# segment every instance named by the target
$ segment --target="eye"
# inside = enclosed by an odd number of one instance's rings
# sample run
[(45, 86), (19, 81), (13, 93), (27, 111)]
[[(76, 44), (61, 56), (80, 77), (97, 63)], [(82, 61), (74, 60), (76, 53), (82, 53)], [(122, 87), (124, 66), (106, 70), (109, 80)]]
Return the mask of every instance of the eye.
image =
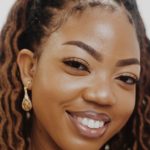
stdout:
[(132, 77), (135, 75), (131, 76), (133, 75), (120, 75), (120, 76), (115, 79), (117, 79), (125, 83), (126, 84), (130, 85), (134, 85), (138, 83), (138, 79), (136, 77)]
[(67, 59), (66, 59), (63, 61), (65, 65), (69, 66), (70, 67), (73, 69), (75, 69), (79, 71), (85, 71), (90, 72), (89, 69), (89, 65), (85, 60), (77, 58), (69, 58)]

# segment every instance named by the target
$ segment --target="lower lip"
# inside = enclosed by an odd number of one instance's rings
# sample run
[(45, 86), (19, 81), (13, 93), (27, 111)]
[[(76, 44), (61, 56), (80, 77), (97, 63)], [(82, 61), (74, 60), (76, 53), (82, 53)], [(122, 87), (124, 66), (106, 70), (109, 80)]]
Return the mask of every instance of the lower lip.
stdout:
[(108, 128), (108, 123), (103, 126), (103, 127), (96, 129), (92, 129), (88, 127), (81, 124), (76, 118), (77, 117), (74, 117), (69, 114), (68, 114), (71, 120), (77, 129), (80, 133), (82, 135), (88, 138), (99, 138), (103, 136), (107, 130)]

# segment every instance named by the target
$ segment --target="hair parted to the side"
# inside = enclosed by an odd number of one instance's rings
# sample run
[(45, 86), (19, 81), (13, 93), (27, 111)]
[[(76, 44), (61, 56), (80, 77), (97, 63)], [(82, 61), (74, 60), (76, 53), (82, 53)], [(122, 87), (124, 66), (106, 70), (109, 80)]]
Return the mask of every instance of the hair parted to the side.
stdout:
[[(124, 1), (116, 0), (59, 0), (17, 0), (10, 12), (7, 21), (4, 26), (0, 36), (0, 150), (23, 150), (28, 149), (29, 144), (30, 131), (32, 127), (32, 120), (27, 120), (25, 116), (25, 112), (21, 108), (21, 102), (23, 98), (23, 87), (20, 76), (16, 61), (18, 52), (24, 48), (30, 49), (36, 56), (40, 56), (40, 52), (39, 47), (45, 37), (50, 36), (52, 32), (58, 29), (61, 25), (72, 13), (81, 12), (88, 7), (105, 6), (109, 5), (113, 9), (120, 6), (126, 8), (129, 18), (135, 26), (140, 46), (141, 52), (141, 63), (142, 69), (141, 74), (141, 78), (140, 82), (137, 86), (137, 94), (136, 107), (133, 114), (125, 127), (114, 137), (108, 142), (111, 150), (126, 150), (129, 148), (132, 150), (150, 150), (150, 135), (149, 137), (150, 129), (150, 80), (149, 76), (150, 70), (150, 62), (149, 58), (150, 54), (150, 42), (147, 38), (145, 31), (144, 25), (138, 10), (135, 0), (122, 0)], [(68, 5), (69, 2), (72, 5)]]

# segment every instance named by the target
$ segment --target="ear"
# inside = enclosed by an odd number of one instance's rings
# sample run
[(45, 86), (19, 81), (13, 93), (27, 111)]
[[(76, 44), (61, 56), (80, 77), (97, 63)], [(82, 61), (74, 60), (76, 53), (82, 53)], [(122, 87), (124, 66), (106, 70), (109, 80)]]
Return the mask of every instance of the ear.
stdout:
[[(21, 76), (21, 79), (24, 85), (27, 86), (27, 83), (30, 81), (32, 81), (35, 73), (36, 67), (36, 60), (35, 60), (33, 52), (31, 52), (31, 51), (27, 49), (25, 49), (21, 50), (18, 54), (17, 59), (17, 64), (18, 64)], [(31, 89), (31, 85), (30, 87), (27, 88), (30, 89)], [(32, 85), (32, 82), (31, 83)]]

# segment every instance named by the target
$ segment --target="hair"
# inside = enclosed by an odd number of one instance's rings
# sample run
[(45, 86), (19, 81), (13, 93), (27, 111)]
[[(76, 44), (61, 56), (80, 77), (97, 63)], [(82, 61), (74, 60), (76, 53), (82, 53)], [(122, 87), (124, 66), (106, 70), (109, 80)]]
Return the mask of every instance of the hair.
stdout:
[[(150, 54), (150, 42), (147, 37), (145, 32), (145, 28), (141, 17), (138, 10), (137, 5), (135, 0), (126, 0), (122, 1), (116, 0), (111, 0), (109, 1), (103, 0), (45, 0), (17, 0), (10, 12), (6, 22), (1, 32), (0, 39), (0, 149), (5, 150), (9, 149), (12, 150), (21, 150), (28, 149), (29, 145), (28, 141), (30, 136), (30, 131), (32, 127), (32, 120), (27, 120), (25, 112), (21, 109), (21, 104), (24, 94), (23, 89), (23, 85), (21, 80), (19, 71), (16, 60), (17, 59), (17, 55), (21, 49), (26, 48), (30, 50), (38, 57), (40, 57), (40, 51), (38, 48), (46, 37), (50, 36), (54, 32), (59, 28), (66, 19), (74, 13), (82, 12), (88, 7), (95, 7), (99, 6), (104, 7), (108, 5), (111, 10), (115, 9), (119, 6), (125, 8), (130, 22), (134, 24), (136, 31), (140, 47), (141, 53), (141, 66), (142, 68), (140, 81), (137, 86), (136, 99), (136, 106), (134, 111), (131, 117), (124, 128), (115, 136), (108, 142), (111, 150), (146, 150), (150, 149), (150, 135), (149, 137), (150, 129), (150, 81), (149, 77), (150, 69), (150, 62), (149, 58)], [(70, 9), (68, 9), (70, 5), (68, 3), (72, 4), (71, 5)]]

